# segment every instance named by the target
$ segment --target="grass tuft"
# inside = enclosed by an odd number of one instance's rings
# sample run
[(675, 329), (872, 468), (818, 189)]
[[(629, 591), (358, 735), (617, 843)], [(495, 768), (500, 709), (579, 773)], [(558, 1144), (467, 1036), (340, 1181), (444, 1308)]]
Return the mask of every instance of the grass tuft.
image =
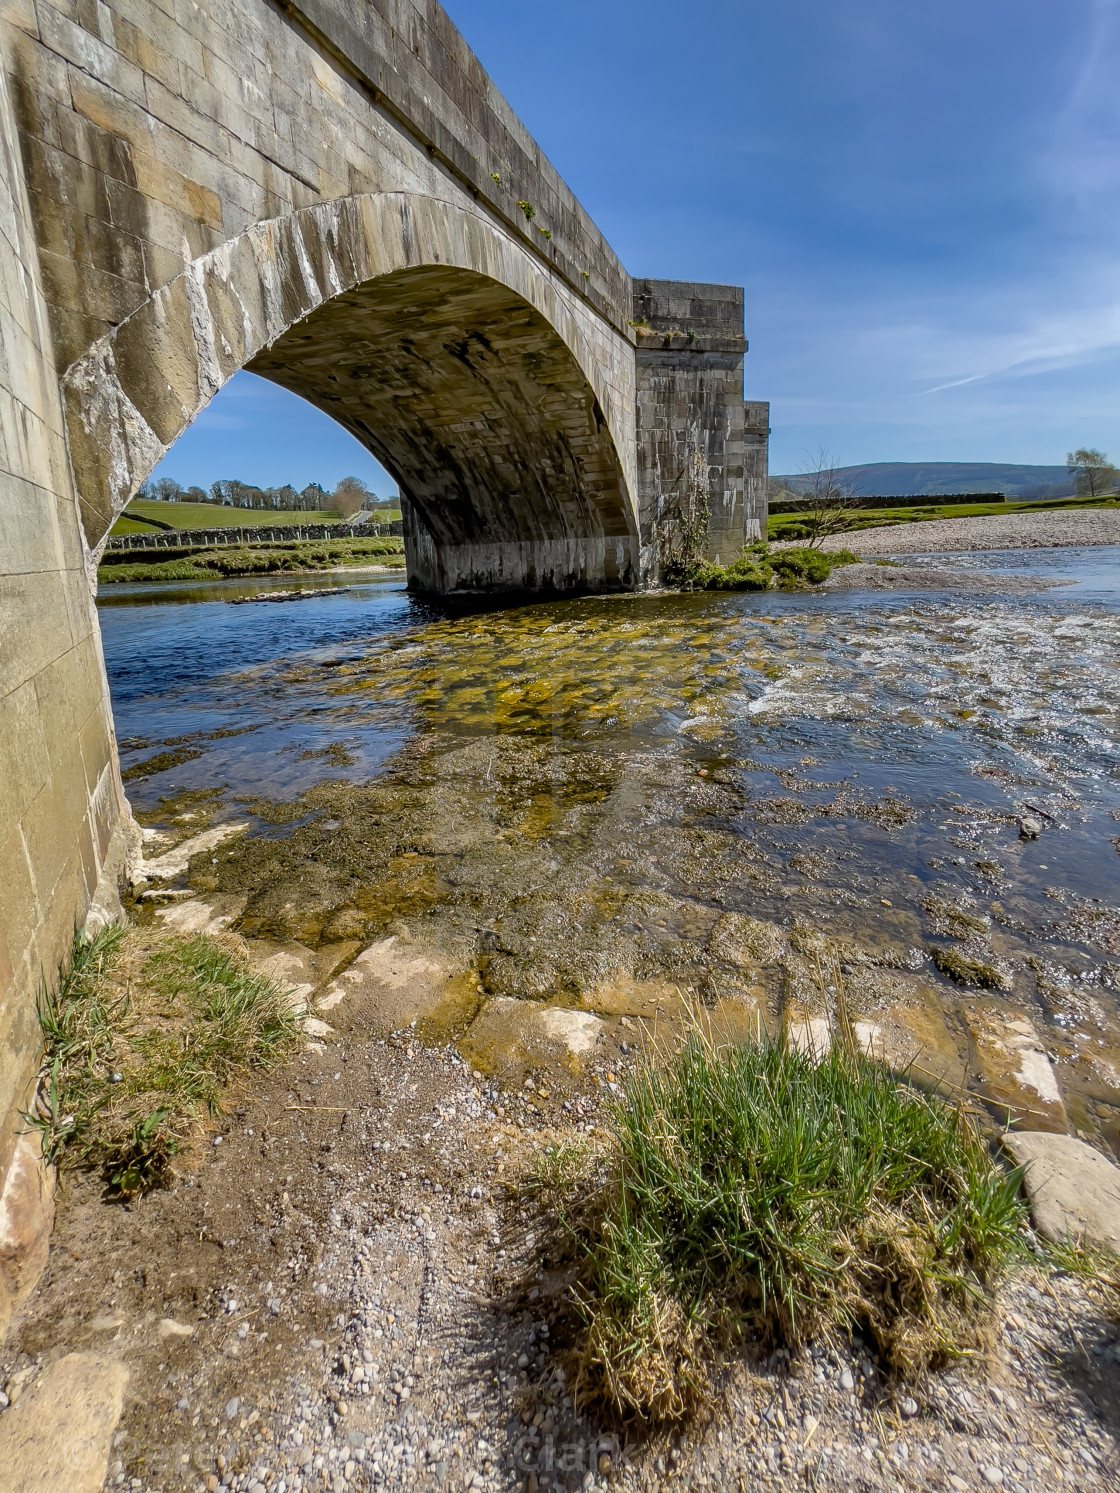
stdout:
[(221, 1089), (247, 1069), (271, 1066), (293, 1051), (299, 1039), (300, 1021), (279, 987), (253, 971), (236, 948), (204, 935), (184, 937), (113, 926), (90, 938), (78, 934), (55, 994), (44, 987), (39, 1013), (46, 1043), (45, 1071), (46, 1113), (29, 1116), (42, 1130), (46, 1156), (61, 1165), (102, 1171), (113, 1194), (127, 1199), (167, 1180), (173, 1160), (205, 1117), (219, 1113)]
[(707, 561), (665, 577), (671, 582), (692, 590), (725, 591), (758, 591), (771, 589), (802, 590), (826, 581), (833, 568), (857, 562), (858, 557), (848, 551), (828, 552), (813, 548), (794, 548), (773, 552), (765, 541), (757, 541), (747, 546), (733, 563), (725, 568)]
[(996, 1282), (1018, 1247), (1024, 1215), (1018, 1173), (997, 1170), (970, 1119), (900, 1082), (880, 1066), (837, 1049), (818, 1062), (784, 1046), (762, 1043), (718, 1048), (697, 1035), (662, 1066), (644, 1065), (631, 1076), (613, 1113), (610, 1176), (585, 1203), (580, 1227), (583, 1267), (576, 1291), (579, 1319), (577, 1388), (582, 1399), (649, 1422), (681, 1419), (706, 1401), (720, 1357), (747, 1341), (798, 1345), (815, 1336), (857, 1328), (872, 1334), (887, 1364), (904, 1376), (978, 1347), (985, 1338)]

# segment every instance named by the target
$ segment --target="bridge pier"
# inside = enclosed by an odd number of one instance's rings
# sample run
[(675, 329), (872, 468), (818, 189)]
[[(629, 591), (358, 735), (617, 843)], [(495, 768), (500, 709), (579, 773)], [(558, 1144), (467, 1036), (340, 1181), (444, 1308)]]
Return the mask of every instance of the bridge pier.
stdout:
[(647, 548), (646, 577), (652, 580), (681, 558), (706, 558), (721, 564), (731, 563), (745, 543), (762, 535), (765, 527), (769, 405), (743, 402), (744, 359), (748, 346), (744, 331), (744, 293), (734, 286), (642, 279), (632, 285), (636, 336), (638, 489), (642, 531)]

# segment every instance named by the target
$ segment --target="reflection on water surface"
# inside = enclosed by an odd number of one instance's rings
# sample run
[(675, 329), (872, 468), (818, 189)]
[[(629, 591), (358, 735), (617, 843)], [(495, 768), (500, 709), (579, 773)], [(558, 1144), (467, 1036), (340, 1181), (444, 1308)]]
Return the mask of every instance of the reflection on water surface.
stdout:
[[(841, 1017), (889, 1054), (907, 1032), (939, 1074), (1039, 1122), (1114, 1130), (1120, 1107), (1120, 856), (1118, 759), (1120, 624), (1116, 550), (952, 557), (978, 573), (977, 594), (613, 597), (449, 616), (411, 600), (398, 584), (354, 584), (343, 596), (232, 608), (222, 598), (267, 586), (249, 581), (201, 588), (117, 588), (101, 619), (130, 795), (144, 820), (180, 840), (214, 817), (249, 814), (258, 831), (191, 865), (193, 887), (247, 897), (240, 925), (245, 934), (342, 948), (394, 933), (443, 952), (476, 992), (641, 1014), (640, 989), (668, 982), (804, 1034)], [(1040, 575), (1037, 599), (983, 594), (984, 569)], [(1038, 1075), (1053, 1063), (1061, 1095)], [(1043, 580), (1075, 581), (1073, 588), (1046, 591)]]

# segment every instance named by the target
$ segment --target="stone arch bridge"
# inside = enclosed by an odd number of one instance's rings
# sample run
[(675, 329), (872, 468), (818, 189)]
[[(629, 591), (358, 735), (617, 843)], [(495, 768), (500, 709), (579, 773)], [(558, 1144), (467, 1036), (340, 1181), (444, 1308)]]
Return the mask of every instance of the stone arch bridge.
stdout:
[[(8, 0), (0, 20), (0, 1140), (0, 1170), (8, 1170), (40, 1050), (33, 993), (56, 966), (96, 895), (112, 895), (127, 823), (90, 585), (112, 521), (179, 435), (234, 373), (246, 367), (308, 398), (353, 432), (401, 483), (409, 582), (435, 592), (626, 590), (653, 583), (689, 536), (701, 533), (710, 556), (731, 559), (765, 515), (767, 405), (743, 403), (743, 294), (735, 287), (632, 280), (434, 0)], [(19, 1250), (5, 1252), (0, 1218), (0, 1322), (20, 1287)]]

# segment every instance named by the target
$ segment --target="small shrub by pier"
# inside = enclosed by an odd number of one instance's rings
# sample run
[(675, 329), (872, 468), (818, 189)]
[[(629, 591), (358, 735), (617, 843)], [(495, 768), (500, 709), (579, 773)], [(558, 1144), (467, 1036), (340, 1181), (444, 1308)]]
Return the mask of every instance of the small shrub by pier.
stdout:
[(829, 552), (807, 547), (773, 550), (762, 540), (746, 547), (735, 561), (726, 568), (707, 561), (688, 567), (681, 567), (666, 576), (668, 582), (688, 590), (727, 591), (802, 590), (823, 583), (836, 567), (858, 562), (858, 557), (847, 551)]

